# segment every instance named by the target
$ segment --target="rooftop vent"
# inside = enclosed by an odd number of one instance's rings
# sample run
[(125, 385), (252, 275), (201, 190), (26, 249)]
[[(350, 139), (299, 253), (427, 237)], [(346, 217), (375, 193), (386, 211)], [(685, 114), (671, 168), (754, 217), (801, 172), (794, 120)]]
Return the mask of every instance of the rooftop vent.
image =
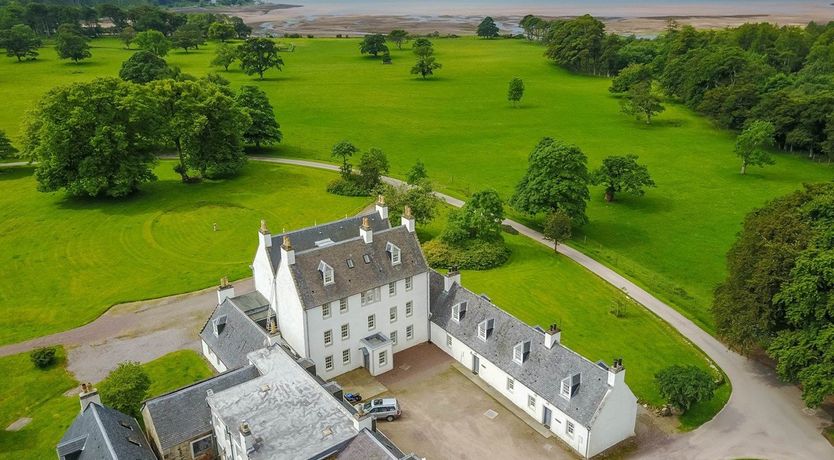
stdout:
[(349, 268), (354, 268), (355, 266), (353, 259), (349, 258), (347, 260), (346, 258), (346, 263), (348, 267)]
[(245, 436), (247, 436), (251, 435), (251, 429), (249, 425), (246, 421), (242, 421), (239, 427), (240, 433)]
[(329, 246), (334, 244), (333, 240), (329, 238), (319, 240), (314, 243), (316, 247), (324, 247)]
[(369, 264), (371, 261), (370, 255), (366, 254), (364, 255), (363, 256), (363, 260), (365, 264)]

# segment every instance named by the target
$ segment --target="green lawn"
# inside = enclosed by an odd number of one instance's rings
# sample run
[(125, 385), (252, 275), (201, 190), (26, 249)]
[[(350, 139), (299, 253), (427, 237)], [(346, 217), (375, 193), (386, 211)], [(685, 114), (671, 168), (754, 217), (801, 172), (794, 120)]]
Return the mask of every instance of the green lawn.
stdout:
[[(37, 460), (55, 457), (55, 446), (81, 409), (76, 395), (64, 396), (65, 392), (80, 385), (65, 369), (65, 353), (61, 347), (56, 365), (46, 370), (37, 370), (32, 364), (27, 353), (0, 358), (0, 375), (8, 376), (0, 390), (0, 460)], [(186, 350), (168, 354), (148, 363), (143, 366), (153, 381), (147, 397), (152, 397), (189, 384), (212, 375), (211, 369), (197, 352)], [(5, 431), (6, 426), (21, 417), (29, 417), (33, 421), (17, 433)]]
[(71, 328), (92, 321), (114, 303), (162, 296), (211, 286), (226, 274), (234, 279), (251, 276), (248, 266), (258, 242), (259, 219), (265, 218), (274, 231), (305, 226), (359, 212), (369, 199), (345, 198), (327, 194), (324, 185), (334, 177), (333, 173), (289, 166), (252, 164), (236, 179), (185, 185), (177, 181), (170, 162), (164, 162), (156, 169), (160, 180), (143, 188), (141, 194), (126, 200), (91, 200), (67, 198), (63, 193), (44, 194), (36, 191), (31, 167), (0, 171), (0, 266), (5, 267), (0, 282), (0, 305), (5, 313), (0, 319), (0, 344), (15, 342)]
[[(617, 317), (610, 312), (616, 298), (626, 299), (621, 292), (563, 255), (555, 255), (553, 251), (521, 235), (511, 235), (505, 233), (504, 237), (512, 253), (509, 262), (500, 268), (484, 271), (463, 271), (461, 277), (462, 284), (474, 292), (487, 294), (494, 303), (526, 323), (545, 327), (556, 322), (562, 330), (562, 340), (565, 345), (594, 361), (602, 360), (609, 363), (615, 358), (623, 358), (626, 369), (626, 381), (639, 400), (658, 407), (664, 403), (654, 381), (654, 374), (665, 367), (675, 364), (692, 364), (712, 372), (709, 361), (702, 353), (666, 323), (638, 304), (629, 304), (623, 317)], [(689, 430), (709, 420), (724, 406), (730, 395), (730, 386), (726, 384), (721, 386), (713, 399), (696, 405), (681, 418), (681, 429)], [(437, 235), (445, 222), (445, 214), (418, 231), (422, 241)]]
[[(617, 99), (607, 92), (608, 79), (571, 75), (544, 60), (542, 47), (516, 40), (435, 39), (437, 58), (444, 66), (430, 82), (413, 78), (408, 72), (413, 60), (410, 50), (392, 50), (392, 66), (358, 54), (358, 40), (318, 39), (290, 40), (297, 46), (294, 53), (284, 53), (284, 72), (268, 71), (266, 81), (258, 82), (236, 69), (220, 73), (234, 84), (258, 84), (269, 93), (287, 140), (271, 154), (328, 160), (331, 145), (346, 138), (363, 148), (381, 147), (392, 161), (392, 174), (401, 176), (416, 159), (423, 159), (440, 189), (462, 197), (489, 185), (507, 198), (526, 167), (526, 156), (541, 136), (554, 136), (579, 145), (588, 154), (592, 168), (606, 155), (635, 153), (648, 165), (659, 187), (641, 198), (621, 197), (615, 204), (605, 204), (600, 188), (594, 188), (589, 213), (591, 221), (571, 242), (674, 304), (709, 332), (715, 329), (708, 308), (713, 287), (724, 277), (724, 256), (746, 212), (805, 183), (832, 179), (833, 168), (814, 164), (797, 155), (779, 154), (776, 165), (740, 176), (732, 150), (733, 134), (713, 128), (709, 121), (679, 106), (670, 105), (651, 127), (620, 114)], [(19, 64), (12, 59), (0, 59), (0, 90), (5, 96), (0, 126), (16, 138), (22, 114), (44, 92), (55, 84), (117, 74), (120, 63), (130, 54), (114, 40), (93, 41), (93, 59), (79, 65), (58, 61), (53, 49), (43, 49), (38, 61)], [(213, 43), (195, 52), (174, 51), (167, 59), (193, 75), (205, 75), (213, 55)], [(513, 76), (523, 77), (527, 90), (520, 108), (512, 109), (505, 99), (507, 83)]]

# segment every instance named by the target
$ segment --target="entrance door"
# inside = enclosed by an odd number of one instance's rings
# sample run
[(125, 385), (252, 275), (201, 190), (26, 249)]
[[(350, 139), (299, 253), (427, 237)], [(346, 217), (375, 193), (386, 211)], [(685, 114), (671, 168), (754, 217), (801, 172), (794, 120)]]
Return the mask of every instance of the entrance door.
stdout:
[(477, 375), (479, 372), (479, 357), (473, 353), (472, 358), (473, 356), (472, 365), (472, 372)]
[(363, 358), (363, 366), (370, 371), (369, 363), (370, 359), (369, 358), (369, 354), (366, 348), (361, 348), (361, 350)]
[(552, 412), (549, 408), (545, 406), (544, 409), (542, 423), (545, 427), (550, 428), (551, 423), (552, 419)]

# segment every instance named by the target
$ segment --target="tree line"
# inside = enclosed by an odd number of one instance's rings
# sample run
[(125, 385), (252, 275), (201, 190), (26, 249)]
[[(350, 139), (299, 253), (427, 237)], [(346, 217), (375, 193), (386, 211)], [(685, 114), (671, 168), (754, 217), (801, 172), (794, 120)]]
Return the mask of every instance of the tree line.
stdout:
[(656, 100), (646, 99), (653, 87), (709, 117), (722, 127), (741, 131), (755, 121), (764, 121), (772, 124), (774, 146), (786, 151), (803, 151), (812, 159), (831, 161), (834, 157), (834, 21), (827, 24), (810, 23), (804, 27), (771, 25), (767, 23), (749, 24), (722, 30), (700, 30), (670, 22), (666, 30), (655, 38), (626, 37), (606, 32), (603, 23), (589, 15), (571, 19), (545, 20), (528, 14), (520, 23), (528, 39), (542, 42), (546, 47), (545, 56), (555, 63), (572, 71), (594, 75), (615, 76), (611, 91), (644, 97), (643, 103), (631, 109), (637, 113), (643, 107), (659, 109)]

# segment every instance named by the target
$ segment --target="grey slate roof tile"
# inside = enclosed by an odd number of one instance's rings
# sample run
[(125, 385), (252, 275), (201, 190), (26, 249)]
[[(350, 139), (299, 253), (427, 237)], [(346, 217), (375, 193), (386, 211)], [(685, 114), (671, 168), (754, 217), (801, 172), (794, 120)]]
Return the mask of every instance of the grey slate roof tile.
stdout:
[[(251, 352), (264, 347), (268, 344), (269, 337), (263, 329), (246, 315), (245, 311), (260, 307), (267, 306), (268, 302), (262, 295), (255, 291), (244, 295), (228, 299), (218, 306), (204, 326), (200, 333), (202, 339), (217, 356), (227, 369), (233, 369), (245, 366), (248, 362), (246, 355)], [(215, 335), (214, 321), (222, 319), (224, 323), (218, 334)]]
[(202, 434), (212, 431), (210, 410), (206, 402), (207, 391), (219, 392), (253, 379), (259, 377), (259, 372), (252, 364), (238, 369), (227, 372), (145, 401), (145, 406), (151, 417), (162, 449), (167, 450)]
[(84, 447), (77, 460), (157, 460), (144, 434), (135, 419), (114, 409), (103, 406), (96, 403), (90, 403), (81, 414), (77, 416), (58, 444), (56, 450), (60, 458), (75, 451), (79, 448)]
[[(352, 238), (333, 245), (301, 251), (296, 250), (295, 263), (292, 267), (292, 272), (305, 308), (313, 308), (329, 302), (425, 272), (428, 268), (415, 233), (411, 233), (403, 226), (373, 232), (373, 242), (367, 244), (359, 235), (358, 225)], [(319, 266), (322, 260), (334, 269), (334, 284), (324, 286)], [(397, 246), (401, 252), (401, 262), (397, 265), (392, 265), (386, 247), (389, 242)], [(347, 259), (353, 259), (354, 267), (350, 268), (347, 263)], [(365, 264), (363, 256), (370, 255), (370, 262)]]
[(335, 456), (336, 459), (343, 460), (396, 460), (400, 457), (394, 454), (372, 433), (366, 429), (364, 429), (347, 443)]
[[(444, 276), (434, 271), (430, 271), (431, 321), (510, 375), (517, 381), (538, 394), (580, 424), (588, 427), (609, 388), (607, 371), (575, 352), (559, 344), (555, 344), (550, 350), (545, 347), (543, 333), (512, 316), (482, 297), (456, 284), (448, 292), (444, 292)], [(560, 396), (561, 380), (577, 373), (581, 374), (581, 383), (576, 394), (568, 400)], [(531, 351), (522, 366), (513, 361), (513, 346), (526, 340), (531, 340)], [(486, 342), (477, 337), (478, 323), (490, 318), (494, 320), (494, 331)], [(459, 323), (451, 318), (452, 306), (461, 301), (467, 301), (466, 312)]]

